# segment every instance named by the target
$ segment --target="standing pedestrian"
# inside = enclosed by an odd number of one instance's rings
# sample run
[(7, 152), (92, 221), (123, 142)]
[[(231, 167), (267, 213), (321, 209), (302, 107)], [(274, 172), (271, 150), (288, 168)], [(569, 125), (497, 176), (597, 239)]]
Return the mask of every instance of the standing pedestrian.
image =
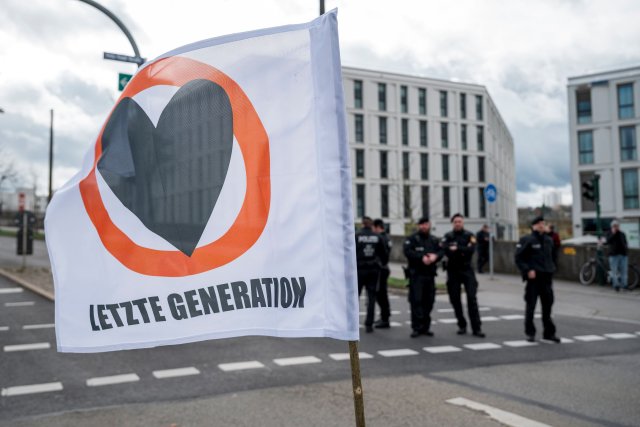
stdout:
[(367, 292), (367, 309), (365, 321), (365, 329), (367, 333), (373, 332), (373, 323), (377, 289), (381, 270), (381, 266), (388, 262), (388, 254), (384, 242), (380, 236), (375, 233), (372, 229), (373, 222), (371, 218), (365, 216), (362, 220), (362, 228), (355, 234), (356, 246), (356, 253), (358, 284), (358, 293), (361, 294), (363, 287)]
[(481, 322), (476, 295), (478, 285), (471, 262), (476, 243), (476, 239), (473, 233), (464, 229), (464, 217), (457, 212), (451, 219), (454, 228), (446, 234), (440, 243), (447, 258), (447, 288), (450, 301), (454, 309), (457, 320), (458, 328), (457, 334), (461, 335), (466, 334), (467, 322), (464, 316), (461, 301), (461, 286), (464, 286), (467, 299), (467, 308), (472, 330), (474, 336), (482, 338), (486, 336), (481, 329)]
[(516, 248), (515, 261), (518, 268), (522, 272), (523, 281), (526, 281), (525, 294), (526, 307), (525, 312), (525, 333), (529, 342), (534, 342), (536, 331), (534, 323), (534, 312), (539, 297), (542, 307), (543, 339), (559, 343), (560, 339), (556, 335), (556, 328), (551, 317), (551, 311), (554, 300), (552, 285), (552, 277), (555, 267), (552, 257), (553, 241), (545, 231), (545, 225), (543, 217), (539, 216), (532, 221), (532, 233), (521, 238)]
[(418, 231), (409, 237), (404, 244), (404, 253), (408, 260), (410, 276), (409, 299), (411, 310), (411, 322), (412, 332), (410, 336), (414, 338), (422, 334), (429, 336), (434, 336), (430, 329), (431, 321), (431, 313), (435, 298), (435, 277), (437, 273), (437, 262), (442, 258), (443, 254), (437, 238), (431, 235), (429, 218), (423, 216), (418, 223)]
[[(378, 289), (376, 295), (377, 302), (380, 307), (381, 317), (374, 325), (377, 328), (385, 329), (390, 327), (389, 319), (390, 317), (390, 307), (388, 295), (388, 279), (390, 275), (390, 268), (389, 268), (388, 262), (381, 266)], [(385, 225), (382, 219), (375, 219), (373, 222), (373, 231), (381, 237), (385, 245), (388, 254), (391, 254), (392, 243), (390, 238), (386, 232)]]
[(628, 285), (627, 281), (628, 263), (628, 245), (625, 233), (619, 230), (619, 221), (615, 220), (611, 222), (611, 229), (606, 238), (606, 243), (609, 247), (609, 261), (612, 284), (617, 293), (621, 288), (626, 290)]
[(490, 240), (489, 226), (485, 223), (476, 235), (477, 247), (477, 272), (482, 275), (484, 266), (489, 260), (489, 246)]

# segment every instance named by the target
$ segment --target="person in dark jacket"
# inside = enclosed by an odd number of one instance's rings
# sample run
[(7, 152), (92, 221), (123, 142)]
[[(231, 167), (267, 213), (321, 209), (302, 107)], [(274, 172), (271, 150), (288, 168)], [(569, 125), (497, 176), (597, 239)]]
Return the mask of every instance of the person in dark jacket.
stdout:
[(457, 212), (451, 219), (453, 230), (445, 234), (441, 242), (441, 246), (447, 258), (447, 288), (450, 301), (453, 307), (457, 320), (459, 335), (466, 334), (467, 322), (464, 316), (461, 301), (461, 286), (464, 285), (467, 301), (467, 308), (472, 329), (473, 335), (482, 338), (486, 336), (481, 329), (481, 322), (476, 295), (478, 285), (472, 265), (472, 257), (475, 250), (476, 239), (473, 233), (464, 229), (464, 217)]
[[(390, 307), (388, 295), (388, 279), (390, 275), (390, 269), (388, 263), (386, 263), (381, 266), (378, 289), (376, 295), (377, 302), (380, 307), (381, 312), (379, 321), (374, 324), (375, 328), (381, 328), (385, 329), (390, 327), (389, 319), (390, 317)], [(375, 219), (373, 222), (373, 231), (379, 235), (383, 240), (388, 254), (391, 253), (392, 242), (385, 229), (385, 225), (382, 219)]]
[(412, 330), (411, 337), (415, 338), (422, 334), (429, 336), (434, 336), (430, 329), (431, 321), (431, 313), (435, 299), (435, 277), (437, 273), (437, 263), (443, 255), (438, 239), (430, 234), (430, 218), (424, 217), (418, 221), (418, 231), (406, 239), (404, 246), (404, 253), (408, 260), (410, 276), (409, 289), (409, 300), (411, 308), (411, 324)]
[(553, 244), (552, 257), (554, 265), (557, 271), (558, 263), (558, 256), (560, 249), (561, 245), (561, 241), (559, 235), (555, 230), (555, 226), (549, 223), (546, 229), (546, 232), (552, 240)]
[(606, 243), (609, 248), (609, 262), (612, 281), (612, 284), (617, 293), (621, 289), (627, 289), (628, 283), (627, 284), (628, 258), (628, 245), (625, 233), (619, 230), (619, 222), (615, 220), (611, 222), (611, 229), (606, 238)]
[(484, 266), (489, 260), (489, 246), (490, 240), (489, 226), (485, 223), (480, 230), (476, 233), (477, 249), (477, 272), (482, 275)]
[(553, 241), (545, 231), (545, 225), (543, 217), (539, 216), (532, 221), (532, 233), (521, 238), (516, 248), (515, 262), (522, 275), (524, 281), (526, 281), (525, 294), (526, 307), (525, 312), (525, 333), (529, 342), (535, 342), (536, 329), (533, 320), (537, 299), (540, 298), (542, 308), (543, 338), (558, 343), (561, 341), (556, 335), (556, 328), (551, 317), (551, 311), (554, 300), (552, 285), (552, 276), (555, 270), (555, 266), (552, 259)]
[(385, 243), (381, 237), (372, 230), (372, 226), (373, 222), (371, 218), (364, 216), (362, 222), (362, 228), (355, 234), (356, 246), (356, 253), (358, 284), (358, 291), (360, 295), (364, 287), (367, 292), (367, 312), (365, 320), (365, 328), (367, 333), (373, 332), (373, 326), (374, 312), (376, 300), (376, 293), (378, 286), (381, 266), (388, 263), (388, 254)]

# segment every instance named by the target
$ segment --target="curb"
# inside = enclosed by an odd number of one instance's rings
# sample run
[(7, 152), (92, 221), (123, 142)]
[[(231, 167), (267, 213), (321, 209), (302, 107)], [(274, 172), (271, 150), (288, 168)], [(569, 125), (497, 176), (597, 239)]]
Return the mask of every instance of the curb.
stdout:
[(31, 283), (8, 272), (0, 267), (0, 275), (33, 292), (51, 301), (55, 300), (53, 293), (46, 291)]

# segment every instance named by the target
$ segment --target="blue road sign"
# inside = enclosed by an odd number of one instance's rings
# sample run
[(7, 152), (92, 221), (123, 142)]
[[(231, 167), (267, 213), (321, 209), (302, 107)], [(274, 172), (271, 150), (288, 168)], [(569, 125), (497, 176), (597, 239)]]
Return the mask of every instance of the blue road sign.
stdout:
[(497, 189), (495, 185), (490, 183), (486, 186), (484, 190), (484, 194), (486, 199), (489, 203), (493, 203), (496, 201), (497, 197)]

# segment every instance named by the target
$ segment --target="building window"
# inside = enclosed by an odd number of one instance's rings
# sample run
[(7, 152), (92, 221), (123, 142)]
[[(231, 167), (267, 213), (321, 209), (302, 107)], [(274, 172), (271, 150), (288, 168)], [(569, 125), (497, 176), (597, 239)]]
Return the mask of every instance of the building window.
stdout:
[(485, 181), (485, 158), (483, 157), (478, 157), (478, 179), (481, 183)]
[(418, 89), (419, 97), (419, 114), (424, 115), (428, 114), (427, 113), (427, 93), (425, 88), (420, 88)]
[(386, 111), (387, 107), (386, 98), (386, 84), (384, 83), (378, 83), (378, 107), (380, 111)]
[(361, 177), (361, 178), (365, 176), (365, 167), (364, 150), (360, 149), (356, 149), (356, 177)]
[(637, 160), (636, 134), (635, 126), (627, 126), (625, 127), (620, 127), (619, 132), (620, 141), (621, 161)]
[(441, 144), (442, 148), (448, 148), (449, 144), (448, 143), (448, 123), (442, 123), (440, 124), (441, 132)]
[(486, 217), (486, 202), (483, 188), (479, 188), (479, 195), (478, 193), (479, 201), (479, 216), (482, 218)]
[(401, 112), (403, 113), (407, 113), (408, 111), (408, 90), (407, 86), (403, 85), (400, 88), (400, 96)]
[(461, 149), (463, 150), (467, 150), (468, 145), (467, 144), (467, 125), (465, 124), (461, 124)]
[(365, 185), (363, 184), (357, 184), (356, 187), (356, 197), (357, 203), (356, 207), (357, 215), (360, 219), (361, 218), (365, 216)]
[(443, 153), (442, 158), (442, 180), (444, 181), (448, 181), (449, 179), (449, 155)]
[(401, 121), (402, 145), (407, 146), (409, 145), (409, 132), (408, 119), (403, 118)]
[(475, 96), (476, 106), (476, 118), (479, 122), (483, 120), (483, 98), (480, 94)]
[(590, 164), (594, 163), (593, 144), (593, 135), (592, 131), (579, 131), (578, 136), (579, 164)]
[(364, 141), (364, 118), (362, 114), (355, 114), (355, 138), (356, 142), (363, 143)]
[(460, 93), (460, 115), (461, 119), (465, 119), (467, 118), (466, 99), (466, 94), (464, 93)]
[(462, 180), (466, 182), (467, 180), (468, 182), (468, 156), (462, 156)]
[(443, 117), (447, 117), (448, 113), (447, 91), (440, 91), (440, 116)]
[(429, 194), (429, 187), (427, 186), (422, 186), (421, 189), (422, 214), (422, 216), (427, 217), (429, 217), (430, 213)]
[(408, 219), (412, 218), (411, 199), (411, 187), (408, 185), (404, 185), (403, 188), (403, 197), (404, 217)]
[(380, 117), (378, 118), (379, 124), (379, 143), (385, 145), (383, 144), (387, 144), (387, 118), (385, 117)]
[(576, 91), (577, 114), (577, 118), (578, 124), (589, 123), (591, 122), (591, 93), (589, 89), (582, 90)]
[(402, 169), (403, 179), (408, 180), (410, 177), (409, 152), (403, 152), (402, 155)]
[(484, 151), (484, 127), (482, 126), (477, 126), (477, 150), (480, 151)]
[(428, 180), (428, 154), (426, 153), (420, 153), (421, 167), (421, 179), (424, 180)]
[(389, 192), (388, 185), (384, 184), (380, 186), (381, 196), (381, 216), (387, 218), (385, 217), (389, 217)]
[(450, 188), (448, 187), (444, 187), (442, 188), (443, 192), (443, 216), (448, 219), (451, 215), (450, 202)]
[(419, 123), (420, 142), (420, 146), (427, 147), (428, 145), (428, 130), (427, 121), (423, 120), (420, 120)]
[(626, 84), (622, 84), (617, 86), (618, 101), (618, 115), (620, 119), (634, 118), (633, 84), (631, 82)]
[(363, 107), (363, 96), (362, 87), (363, 83), (362, 80), (354, 80), (354, 107), (360, 109)]
[(388, 178), (388, 153), (385, 151), (381, 151), (379, 152), (380, 158), (380, 178)]
[(464, 186), (463, 191), (463, 214), (467, 219), (470, 215), (469, 208), (469, 188)]
[(640, 206), (639, 196), (638, 175), (638, 169), (623, 169), (622, 172), (623, 194), (624, 204), (624, 209), (638, 209)]

